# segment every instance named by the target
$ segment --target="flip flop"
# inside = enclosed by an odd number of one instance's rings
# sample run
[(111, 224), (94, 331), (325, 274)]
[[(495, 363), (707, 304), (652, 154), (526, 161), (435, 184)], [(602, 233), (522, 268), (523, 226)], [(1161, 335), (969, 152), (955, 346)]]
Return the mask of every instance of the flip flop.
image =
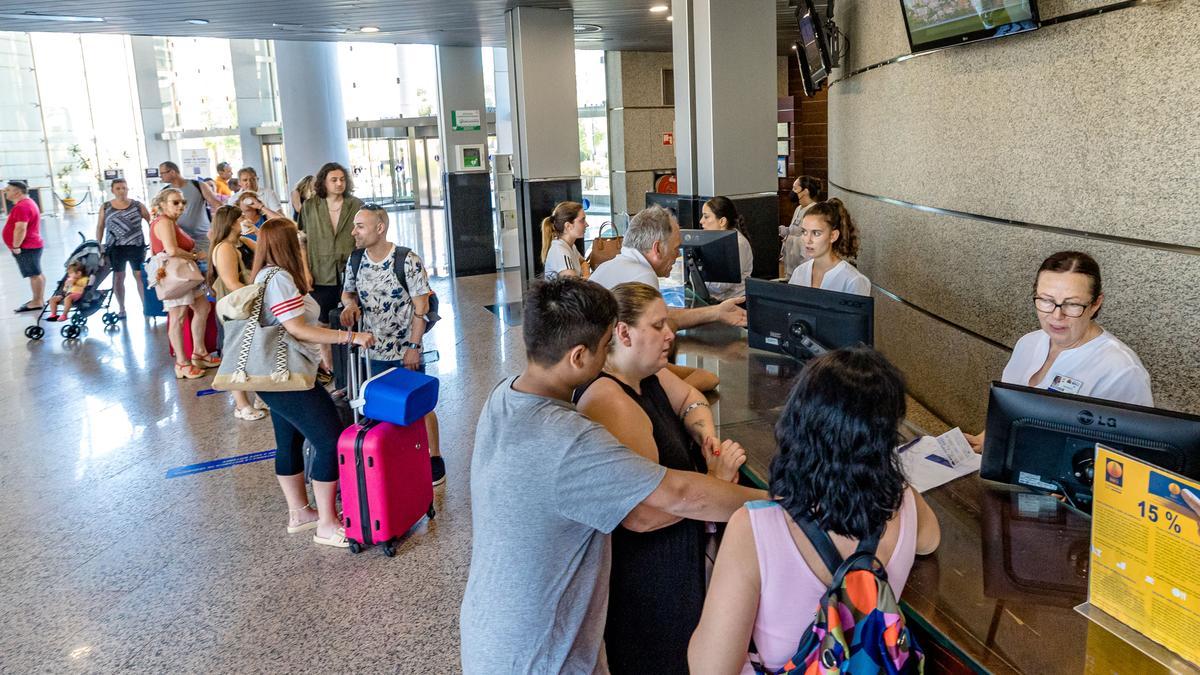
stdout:
[(32, 307), (28, 306), (28, 303), (26, 303), (13, 310), (15, 314), (16, 313), (20, 313), (36, 311), (42, 311), (42, 306)]
[(316, 534), (313, 535), (313, 541), (318, 544), (339, 548), (349, 548), (349, 543), (344, 534), (344, 528), (339, 528), (333, 537), (322, 537)]
[(267, 413), (259, 409), (250, 406), (245, 408), (239, 408), (235, 409), (234, 415), (236, 419), (247, 421), (255, 421), (263, 419)]

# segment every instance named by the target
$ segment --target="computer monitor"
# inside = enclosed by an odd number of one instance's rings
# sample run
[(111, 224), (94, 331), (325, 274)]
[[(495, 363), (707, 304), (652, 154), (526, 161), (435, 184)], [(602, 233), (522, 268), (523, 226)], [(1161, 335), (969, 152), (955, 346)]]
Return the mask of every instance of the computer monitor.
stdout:
[(992, 382), (987, 417), (985, 444), (980, 474), (982, 478), (1064, 495), (1074, 507), (1087, 512), (1091, 509), (1095, 446), (1100, 443), (1185, 477), (1200, 480), (1200, 416), (997, 382)]
[(742, 279), (740, 259), (736, 230), (681, 230), (682, 248), (686, 278), (696, 295), (706, 301), (711, 299), (704, 282), (729, 283), (740, 283)]
[(873, 346), (873, 326), (874, 302), (872, 297), (837, 292), (751, 278), (746, 281), (746, 303), (750, 347), (785, 354), (802, 361), (833, 349), (860, 345)]

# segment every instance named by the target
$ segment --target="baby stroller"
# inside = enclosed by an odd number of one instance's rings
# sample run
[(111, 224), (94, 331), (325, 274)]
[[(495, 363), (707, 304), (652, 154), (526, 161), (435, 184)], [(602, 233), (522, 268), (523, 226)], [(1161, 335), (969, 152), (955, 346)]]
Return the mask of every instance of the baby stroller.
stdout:
[[(81, 232), (81, 243), (71, 254), (64, 263), (64, 270), (73, 263), (79, 263), (89, 279), (88, 283), (80, 299), (71, 308), (69, 323), (62, 327), (60, 333), (64, 339), (77, 339), (86, 329), (87, 318), (102, 308), (108, 310), (111, 301), (112, 287), (102, 290), (98, 288), (109, 275), (110, 267), (102, 258), (100, 243), (94, 240), (87, 240)], [(43, 339), (46, 330), (40, 325), (48, 309), (49, 303), (45, 303), (34, 324), (26, 328), (25, 334), (27, 338), (34, 340)], [(106, 327), (115, 326), (119, 320), (117, 314), (107, 310), (101, 319)], [(67, 277), (65, 272), (54, 288), (53, 294), (58, 294)]]

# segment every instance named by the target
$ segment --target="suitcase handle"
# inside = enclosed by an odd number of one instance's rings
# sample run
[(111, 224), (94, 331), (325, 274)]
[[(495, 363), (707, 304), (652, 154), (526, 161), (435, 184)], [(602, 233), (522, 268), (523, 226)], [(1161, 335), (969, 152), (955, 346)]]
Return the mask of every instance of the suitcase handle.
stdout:
[(366, 373), (366, 379), (371, 378), (370, 349), (350, 343), (347, 349), (347, 397), (353, 415), (353, 419), (356, 424), (360, 422), (361, 414), (365, 401), (362, 396), (363, 379), (363, 369)]

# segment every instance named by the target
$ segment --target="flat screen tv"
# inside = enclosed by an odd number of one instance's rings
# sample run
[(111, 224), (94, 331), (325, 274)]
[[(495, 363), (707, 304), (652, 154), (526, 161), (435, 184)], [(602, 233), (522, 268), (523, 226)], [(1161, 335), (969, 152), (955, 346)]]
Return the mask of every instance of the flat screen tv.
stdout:
[(815, 95), (827, 80), (832, 67), (829, 52), (829, 48), (822, 20), (813, 7), (811, 0), (802, 0), (797, 4), (796, 15), (801, 39), (792, 46), (796, 54), (805, 92), (809, 96)]
[(1039, 26), (1039, 18), (1036, 0), (901, 0), (910, 46), (913, 53), (1034, 30)]

